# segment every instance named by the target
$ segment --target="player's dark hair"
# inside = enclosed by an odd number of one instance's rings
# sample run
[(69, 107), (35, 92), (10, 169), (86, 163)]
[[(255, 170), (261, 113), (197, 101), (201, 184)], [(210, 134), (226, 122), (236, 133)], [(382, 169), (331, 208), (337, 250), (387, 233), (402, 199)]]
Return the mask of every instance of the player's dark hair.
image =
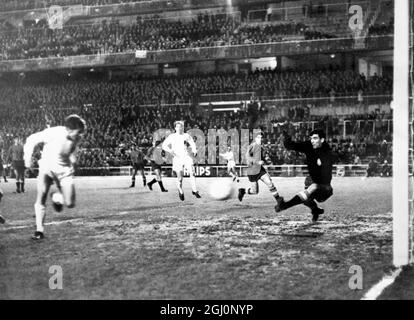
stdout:
[(66, 118), (64, 123), (67, 128), (71, 130), (80, 130), (81, 133), (85, 131), (86, 131), (86, 124), (84, 120), (80, 117), (77, 115), (70, 115), (67, 117)]
[(326, 139), (326, 137), (325, 132), (321, 129), (317, 129), (313, 130), (310, 134), (310, 136), (315, 135), (315, 134), (319, 136), (320, 139)]

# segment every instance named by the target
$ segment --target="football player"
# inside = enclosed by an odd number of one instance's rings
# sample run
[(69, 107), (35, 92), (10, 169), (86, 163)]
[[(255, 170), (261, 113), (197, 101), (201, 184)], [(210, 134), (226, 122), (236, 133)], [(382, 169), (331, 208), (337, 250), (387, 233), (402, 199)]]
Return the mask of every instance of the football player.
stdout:
[(320, 216), (324, 213), (323, 209), (319, 208), (315, 200), (319, 202), (324, 202), (333, 195), (333, 189), (331, 185), (333, 157), (330, 146), (325, 142), (326, 136), (323, 130), (316, 129), (311, 132), (309, 141), (301, 142), (293, 142), (286, 131), (283, 132), (284, 138), (284, 144), (286, 149), (301, 152), (305, 154), (309, 175), (305, 180), (305, 190), (300, 192), (287, 202), (283, 201), (277, 204), (275, 208), (276, 212), (279, 212), (300, 204), (303, 204), (311, 209), (312, 217), (312, 221), (316, 222)]
[(8, 155), (8, 163), (12, 163), (16, 178), (16, 192), (18, 193), (25, 192), (24, 183), (25, 185), (25, 168), (23, 150), (23, 146), (22, 141), (20, 137), (14, 137), (14, 144), (9, 148)]
[[(0, 216), (0, 224), (4, 224), (6, 220), (5, 219), (1, 214)], [(3, 196), (3, 192), (0, 187), (0, 204)]]
[(58, 126), (49, 128), (28, 137), (24, 149), (24, 160), (27, 168), (32, 167), (32, 153), (37, 144), (44, 143), (42, 155), (39, 161), (39, 172), (37, 184), (37, 198), (34, 206), (36, 221), (36, 230), (32, 240), (39, 240), (44, 238), (44, 225), (46, 210), (46, 201), (49, 190), (52, 184), (56, 183), (59, 193), (62, 197), (63, 203), (52, 202), (56, 211), (61, 211), (63, 204), (72, 209), (75, 205), (75, 186), (73, 181), (74, 171), (74, 164), (76, 163), (75, 150), (86, 130), (86, 124), (84, 120), (77, 115), (69, 115), (64, 122), (64, 126)]
[(249, 145), (246, 154), (247, 166), (248, 164), (247, 172), (248, 178), (251, 184), (250, 188), (246, 192), (246, 188), (239, 188), (238, 193), (238, 198), (241, 202), (246, 193), (250, 195), (257, 195), (259, 192), (259, 186), (258, 182), (261, 181), (266, 185), (273, 196), (278, 203), (284, 200), (280, 197), (278, 191), (266, 169), (263, 166), (264, 162), (261, 158), (261, 153), (262, 133), (258, 133), (255, 138), (253, 143)]
[(135, 177), (138, 171), (141, 175), (142, 176), (143, 184), (144, 188), (146, 185), (146, 177), (144, 171), (145, 161), (144, 163), (145, 156), (144, 152), (133, 143), (132, 147), (130, 151), (130, 158), (133, 169), (132, 175), (132, 179), (130, 187), (131, 188), (135, 187)]
[(7, 175), (6, 170), (5, 166), (4, 168), (3, 155), (3, 149), (0, 149), (0, 179), (2, 175), (3, 176), (4, 182), (8, 182), (6, 175)]
[(175, 121), (174, 126), (176, 132), (169, 135), (162, 144), (162, 149), (167, 152), (173, 155), (173, 170), (177, 176), (176, 184), (179, 192), (179, 197), (181, 201), (184, 201), (184, 194), (182, 186), (184, 171), (185, 168), (190, 174), (190, 181), (192, 189), (192, 194), (197, 198), (201, 198), (201, 197), (197, 189), (195, 175), (194, 162), (188, 151), (186, 142), (188, 143), (195, 158), (197, 154), (196, 144), (193, 139), (189, 134), (184, 132), (184, 121)]
[(157, 159), (156, 149), (161, 143), (161, 141), (154, 141), (152, 146), (147, 152), (146, 158), (151, 162), (151, 166), (152, 170), (155, 174), (156, 177), (151, 180), (148, 184), (148, 188), (153, 191), (152, 187), (154, 183), (158, 182), (159, 185), (162, 192), (169, 192), (164, 187), (162, 180), (161, 171), (162, 168), (160, 162), (165, 160), (162, 156), (163, 150), (161, 153), (161, 159)]
[(228, 174), (233, 178), (233, 182), (237, 180), (238, 183), (239, 181), (238, 176), (236, 170), (236, 163), (234, 159), (234, 154), (231, 149), (231, 147), (228, 147), (228, 149), (226, 153), (220, 154), (220, 156), (227, 160), (227, 166)]

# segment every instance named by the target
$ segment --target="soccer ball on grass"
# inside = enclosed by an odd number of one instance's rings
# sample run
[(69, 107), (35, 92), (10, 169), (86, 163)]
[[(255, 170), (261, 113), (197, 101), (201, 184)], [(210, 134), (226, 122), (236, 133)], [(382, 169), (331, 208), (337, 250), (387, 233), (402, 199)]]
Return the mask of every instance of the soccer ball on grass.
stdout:
[(222, 201), (227, 200), (233, 197), (235, 192), (234, 184), (231, 178), (220, 178), (212, 182), (209, 186), (209, 195), (215, 200), (217, 200)]
[(58, 192), (54, 192), (52, 195), (52, 203), (54, 208), (56, 212), (60, 212), (63, 210), (64, 200), (62, 193)]

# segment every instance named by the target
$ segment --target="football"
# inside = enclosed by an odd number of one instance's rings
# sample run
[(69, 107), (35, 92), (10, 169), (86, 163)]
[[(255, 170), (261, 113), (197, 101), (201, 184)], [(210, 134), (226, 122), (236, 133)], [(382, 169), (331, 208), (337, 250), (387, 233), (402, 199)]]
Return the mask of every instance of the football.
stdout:
[(52, 194), (52, 203), (54, 208), (56, 212), (61, 212), (63, 208), (64, 201), (62, 193), (58, 192), (56, 192)]
[(222, 201), (227, 200), (233, 197), (235, 191), (234, 184), (231, 178), (223, 178), (213, 181), (209, 186), (209, 194), (213, 199)]

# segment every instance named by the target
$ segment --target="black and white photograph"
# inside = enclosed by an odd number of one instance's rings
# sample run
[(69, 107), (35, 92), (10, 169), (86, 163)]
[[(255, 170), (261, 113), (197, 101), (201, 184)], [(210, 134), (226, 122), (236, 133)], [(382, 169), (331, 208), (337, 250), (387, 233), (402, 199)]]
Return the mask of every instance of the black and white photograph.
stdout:
[(414, 159), (413, 56), (414, 0), (0, 0), (0, 300), (105, 300), (160, 301), (147, 318), (243, 318), (260, 312), (254, 301), (309, 300), (414, 300)]

